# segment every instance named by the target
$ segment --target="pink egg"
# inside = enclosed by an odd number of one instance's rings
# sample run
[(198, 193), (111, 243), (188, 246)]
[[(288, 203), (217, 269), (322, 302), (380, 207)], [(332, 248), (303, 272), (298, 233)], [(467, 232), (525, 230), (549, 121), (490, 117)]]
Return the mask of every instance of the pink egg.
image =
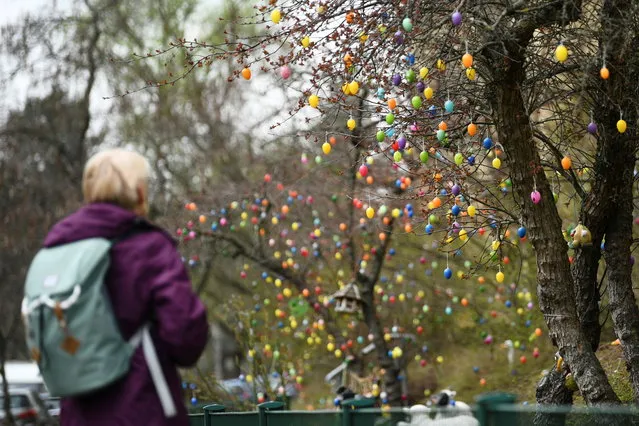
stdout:
[(287, 66), (285, 65), (280, 68), (280, 74), (283, 79), (288, 79), (291, 75), (291, 69)]
[(539, 193), (540, 192), (536, 190), (532, 192), (531, 192), (530, 196), (532, 201), (534, 204), (538, 204), (541, 200), (541, 194)]

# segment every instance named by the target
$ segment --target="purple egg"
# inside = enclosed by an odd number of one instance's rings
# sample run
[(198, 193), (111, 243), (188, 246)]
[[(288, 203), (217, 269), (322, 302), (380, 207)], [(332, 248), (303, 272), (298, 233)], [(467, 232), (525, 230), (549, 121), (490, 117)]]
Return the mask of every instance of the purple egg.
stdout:
[(490, 335), (489, 335), (484, 339), (484, 343), (487, 344), (487, 345), (492, 343), (493, 341), (493, 337)]
[(452, 195), (453, 194), (455, 196), (459, 195), (461, 191), (461, 189), (460, 185), (456, 184), (451, 188)]
[(630, 263), (632, 267), (635, 263), (635, 259), (634, 256), (631, 256), (630, 259)]
[(404, 150), (406, 146), (407, 142), (405, 137), (404, 136), (400, 136), (397, 140), (399, 149), (402, 150)]
[(404, 36), (402, 32), (401, 31), (397, 31), (394, 36), (395, 43), (398, 45), (402, 45), (404, 42)]
[(459, 233), (459, 232), (461, 228), (460, 224), (456, 221), (454, 223), (453, 221), (452, 228), (454, 233)]
[(452, 22), (454, 26), (459, 26), (462, 22), (462, 15), (459, 11), (455, 11), (452, 15)]
[(587, 127), (587, 131), (591, 134), (596, 134), (597, 132), (597, 124), (593, 122), (590, 122)]
[(397, 74), (395, 74), (394, 76), (393, 74), (392, 81), (393, 85), (398, 86), (401, 84), (401, 75)]
[(416, 87), (419, 93), (423, 92), (425, 89), (425, 84), (421, 81), (417, 83)]

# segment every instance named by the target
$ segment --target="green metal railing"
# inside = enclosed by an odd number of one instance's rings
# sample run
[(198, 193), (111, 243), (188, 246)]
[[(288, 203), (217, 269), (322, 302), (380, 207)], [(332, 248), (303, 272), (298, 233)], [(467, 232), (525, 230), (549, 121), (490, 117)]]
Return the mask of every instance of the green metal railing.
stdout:
[[(214, 404), (205, 406), (202, 413), (190, 415), (190, 426), (397, 426), (400, 421), (410, 423), (410, 412), (400, 408), (385, 410), (374, 407), (375, 401), (371, 399), (345, 400), (340, 410), (292, 411), (285, 410), (282, 402), (267, 402), (257, 406), (257, 411), (247, 412), (225, 412), (224, 405)], [(480, 426), (517, 426), (521, 425), (572, 426), (608, 425), (615, 426), (639, 425), (639, 407), (620, 406), (612, 407), (540, 406), (515, 404), (515, 395), (501, 393), (492, 393), (479, 396), (471, 414)], [(435, 418), (432, 424), (436, 426), (438, 422)], [(429, 417), (434, 418), (434, 412)]]

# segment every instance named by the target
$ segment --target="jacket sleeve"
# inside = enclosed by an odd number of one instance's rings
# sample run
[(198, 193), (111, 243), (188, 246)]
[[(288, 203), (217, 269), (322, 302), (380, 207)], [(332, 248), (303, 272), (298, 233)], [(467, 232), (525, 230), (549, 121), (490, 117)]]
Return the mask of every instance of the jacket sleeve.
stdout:
[(175, 246), (168, 236), (160, 232), (153, 232), (148, 234), (149, 242), (145, 259), (146, 267), (142, 274), (146, 283), (147, 295), (156, 323), (158, 336), (163, 346), (174, 363), (181, 367), (189, 367), (195, 364), (204, 350), (208, 339), (209, 331), (206, 309), (193, 290), (187, 271)]

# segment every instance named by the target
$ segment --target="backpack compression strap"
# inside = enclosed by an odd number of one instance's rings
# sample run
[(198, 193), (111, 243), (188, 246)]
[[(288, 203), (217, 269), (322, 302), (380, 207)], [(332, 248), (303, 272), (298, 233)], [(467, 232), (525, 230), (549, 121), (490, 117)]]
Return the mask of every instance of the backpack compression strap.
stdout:
[(174, 417), (177, 413), (177, 409), (161, 367), (155, 347), (150, 334), (149, 325), (146, 324), (132, 336), (129, 342), (134, 348), (141, 344), (143, 349), (143, 353), (153, 382), (161, 404), (165, 417), (169, 418)]

